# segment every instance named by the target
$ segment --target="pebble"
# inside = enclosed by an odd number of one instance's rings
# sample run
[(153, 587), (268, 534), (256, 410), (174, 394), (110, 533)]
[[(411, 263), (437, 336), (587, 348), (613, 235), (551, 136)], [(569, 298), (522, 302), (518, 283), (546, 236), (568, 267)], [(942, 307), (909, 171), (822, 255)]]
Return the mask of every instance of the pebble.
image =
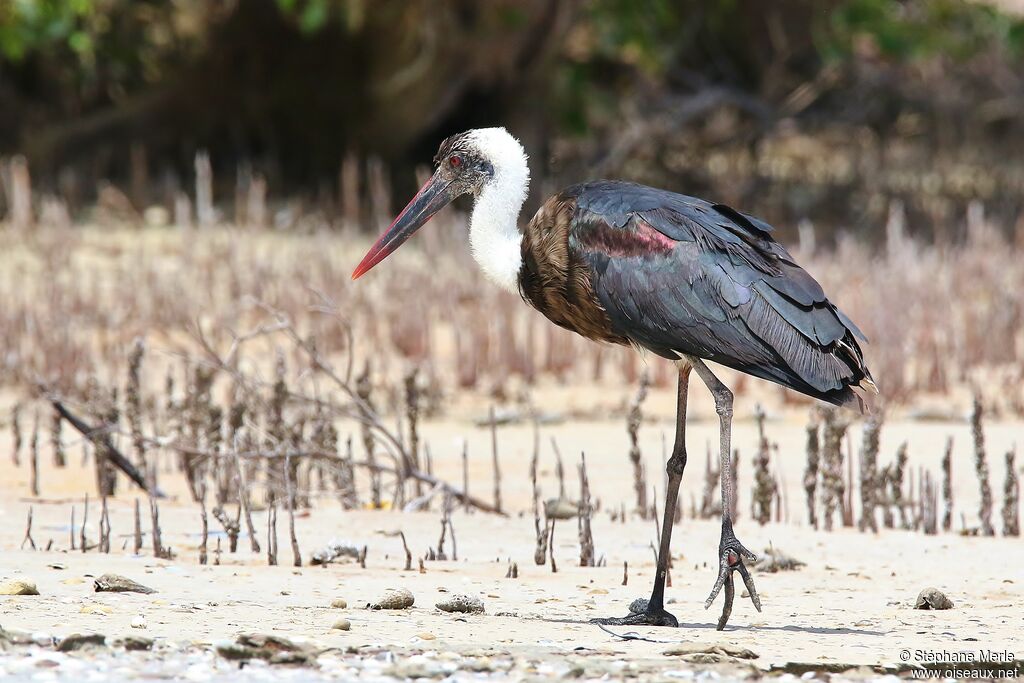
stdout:
[(711, 644), (685, 643), (666, 649), (662, 654), (666, 656), (682, 656), (695, 663), (716, 663), (729, 660), (721, 658), (750, 659), (756, 659), (760, 656), (749, 649), (726, 644)]
[(15, 645), (30, 645), (34, 644), (43, 647), (48, 647), (53, 645), (53, 638), (49, 634), (42, 632), (30, 632), (16, 629), (6, 630), (0, 627), (0, 643), (6, 642)]
[(147, 594), (156, 593), (155, 589), (153, 589), (138, 583), (133, 580), (123, 576), (114, 574), (104, 574), (94, 580), (95, 592), (133, 592)]
[(102, 634), (71, 634), (62, 640), (58, 646), (58, 651), (62, 652), (66, 652), (97, 648), (106, 647), (105, 636)]
[(926, 610), (944, 610), (953, 608), (953, 602), (943, 593), (932, 586), (921, 591), (917, 597), (914, 606), (915, 609)]
[(417, 633), (417, 637), (422, 640), (429, 641), (436, 639), (436, 635), (432, 633), (428, 632), (423, 632), (418, 634)]
[(339, 619), (333, 624), (332, 629), (335, 630), (347, 631), (351, 630), (351, 622), (347, 619)]
[(227, 641), (221, 641), (215, 644), (216, 651), (223, 657), (234, 660), (262, 659), (274, 664), (310, 664), (316, 660), (316, 651), (310, 647), (280, 636), (261, 634), (241, 634), (235, 642)]
[(415, 599), (412, 593), (408, 589), (402, 588), (397, 589), (389, 589), (377, 600), (367, 604), (367, 609), (380, 610), (396, 610), (405, 609), (413, 606)]
[(127, 636), (123, 639), (122, 643), (125, 649), (131, 651), (146, 651), (151, 650), (154, 642), (152, 638), (131, 635), (133, 636)]
[(793, 557), (774, 547), (769, 547), (761, 557), (755, 562), (755, 568), (759, 571), (769, 573), (773, 573), (781, 571), (791, 571), (801, 568), (807, 564)]
[(11, 579), (0, 582), (0, 595), (13, 595), (17, 596), (36, 595), (40, 594), (34, 582), (20, 579)]
[(545, 515), (548, 519), (567, 520), (575, 518), (579, 513), (579, 504), (564, 498), (553, 498), (545, 501), (544, 506)]
[(332, 600), (330, 604), (331, 608), (339, 609), (343, 609), (347, 608), (347, 601), (341, 598), (337, 598)]
[(474, 596), (463, 594), (455, 594), (437, 603), (436, 606), (440, 611), (451, 613), (466, 613), (479, 614), (485, 612), (484, 603), (480, 598)]
[(147, 622), (144, 615), (137, 615), (131, 619), (130, 626), (136, 629), (147, 629)]

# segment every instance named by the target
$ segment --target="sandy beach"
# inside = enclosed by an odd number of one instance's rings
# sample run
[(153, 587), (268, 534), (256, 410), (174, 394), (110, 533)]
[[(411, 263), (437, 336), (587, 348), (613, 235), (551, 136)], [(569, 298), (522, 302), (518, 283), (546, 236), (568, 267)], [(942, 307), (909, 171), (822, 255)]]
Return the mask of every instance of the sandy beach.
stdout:
[[(802, 491), (802, 413), (778, 412), (767, 423), (785, 490), (788, 521), (760, 526), (749, 519), (749, 465), (741, 462), (739, 539), (760, 554), (770, 545), (807, 564), (796, 571), (754, 574), (765, 608), (761, 614), (740, 596), (725, 632), (714, 630), (722, 598), (707, 612), (702, 606), (715, 577), (719, 523), (690, 518), (689, 501), (701, 494), (704, 453), (693, 446), (715, 438), (718, 429), (704, 397), (697, 395), (689, 435), (691, 458), (680, 499), (685, 513), (674, 534), (669, 610), (679, 618), (680, 629), (610, 627), (611, 634), (588, 622), (595, 617), (623, 616), (630, 601), (648, 595), (654, 569), (655, 525), (636, 516), (614, 521), (608, 511), (629, 503), (628, 443), (621, 422), (609, 420), (548, 425), (542, 435), (556, 437), (566, 461), (566, 489), (571, 498), (579, 491), (572, 451), (586, 451), (592, 494), (604, 507), (593, 519), (597, 568), (581, 568), (575, 519), (556, 525), (556, 571), (533, 563), (534, 540), (528, 474), (532, 429), (524, 424), (499, 429), (506, 517), (456, 509), (452, 515), (457, 559), (419, 562), (437, 544), (440, 527), (439, 499), (428, 512), (344, 511), (327, 493), (295, 517), (303, 567), (293, 567), (285, 514), (278, 513), (280, 566), (267, 566), (265, 554), (254, 555), (243, 532), (237, 553), (230, 555), (222, 529), (211, 519), (211, 565), (198, 565), (198, 508), (177, 491), (159, 505), (164, 544), (174, 549), (175, 560), (154, 560), (147, 540), (140, 556), (131, 554), (134, 491), (110, 500), (111, 553), (70, 551), (70, 510), (81, 523), (84, 490), (93, 490), (92, 471), (73, 458), (66, 469), (45, 468), (43, 497), (27, 497), (27, 469), (7, 467), (0, 510), (0, 578), (33, 581), (41, 595), (0, 597), (0, 625), (37, 643), (9, 646), (0, 658), (5, 680), (35, 680), (36, 675), (71, 681), (86, 671), (101, 681), (119, 671), (133, 679), (184, 676), (193, 680), (231, 680), (239, 664), (215, 653), (241, 634), (272, 634), (321, 652), (298, 669), (258, 663), (243, 675), (381, 679), (495, 676), (511, 678), (738, 677), (821, 675), (860, 677), (911, 673), (929, 658), (999, 654), (1019, 669), (1024, 619), (1020, 606), (1024, 545), (1019, 540), (893, 530), (864, 535), (852, 528), (826, 533), (808, 527)], [(955, 500), (968, 526), (976, 524), (976, 481), (970, 473), (967, 422), (928, 423), (894, 419), (883, 432), (883, 454), (909, 440), (912, 467), (936, 468), (947, 433), (958, 443)], [(435, 473), (457, 482), (461, 476), (458, 439), (469, 438), (471, 487), (480, 497), (490, 495), (489, 431), (471, 426), (469, 408), (462, 417), (424, 424), (424, 438), (433, 444)], [(652, 485), (660, 489), (661, 431), (672, 432), (663, 398), (656, 395), (641, 437)], [(334, 540), (367, 549), (365, 570), (355, 560), (311, 567), (310, 554)], [(120, 574), (156, 590), (151, 594), (93, 592), (96, 576)], [(104, 633), (108, 646), (74, 653), (58, 653), (48, 644), (72, 634)], [(391, 587), (408, 589), (416, 599), (410, 609), (381, 611), (364, 608)], [(1018, 423), (992, 423), (986, 433), (990, 453), (1002, 453), (1022, 432)], [(448, 614), (434, 604), (457, 593), (475, 596), (485, 604), (485, 614)], [(953, 610), (913, 610), (920, 590), (935, 586), (952, 600)], [(734, 443), (746, 454), (756, 445), (755, 424), (739, 412)], [(540, 483), (544, 498), (557, 494), (553, 455), (542, 449)], [(125, 652), (115, 643), (128, 635), (152, 638), (152, 651)], [(46, 551), (20, 550), (28, 507), (33, 509), (33, 540)], [(93, 497), (85, 534), (92, 543), (97, 537), (98, 505)], [(265, 550), (265, 511), (255, 512), (258, 537)], [(404, 532), (414, 559), (407, 572), (399, 531)], [(1003, 478), (1000, 458), (991, 457), (993, 484)], [(348, 631), (332, 629), (341, 618), (351, 622)], [(518, 578), (507, 578), (511, 562), (517, 564)], [(212, 554), (219, 537), (223, 553)]]

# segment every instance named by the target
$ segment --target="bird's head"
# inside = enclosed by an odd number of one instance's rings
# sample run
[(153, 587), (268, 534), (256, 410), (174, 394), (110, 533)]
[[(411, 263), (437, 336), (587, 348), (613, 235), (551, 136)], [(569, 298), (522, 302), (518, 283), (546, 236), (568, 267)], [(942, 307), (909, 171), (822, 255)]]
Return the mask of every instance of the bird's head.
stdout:
[(525, 153), (520, 143), (502, 127), (471, 130), (448, 138), (442, 142), (434, 159), (435, 172), (371, 248), (351, 275), (356, 280), (396, 250), (434, 215), (458, 197), (467, 194), (477, 196), (498, 178), (513, 181), (513, 186), (522, 186), (520, 205), (528, 184), (528, 170)]

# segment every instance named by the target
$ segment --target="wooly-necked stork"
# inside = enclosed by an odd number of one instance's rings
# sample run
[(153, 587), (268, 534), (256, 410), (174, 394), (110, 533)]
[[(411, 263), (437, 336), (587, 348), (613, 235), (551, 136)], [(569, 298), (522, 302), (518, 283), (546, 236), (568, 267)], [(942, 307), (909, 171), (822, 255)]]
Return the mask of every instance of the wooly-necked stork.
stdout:
[(730, 448), (733, 394), (704, 363), (709, 360), (833, 404), (864, 407), (854, 388), (877, 392), (856, 339), (865, 339), (855, 324), (828, 300), (819, 284), (773, 238), (769, 224), (724, 205), (628, 182), (602, 180), (571, 186), (549, 198), (522, 231), (516, 222), (528, 191), (529, 171), (523, 146), (503, 128), (474, 129), (443, 141), (435, 158), (436, 171), (365, 256), (351, 276), (357, 279), (389, 255), (440, 210), (460, 195), (473, 194), (475, 201), (468, 233), (472, 254), (487, 277), (505, 289), (516, 292), (552, 322), (595, 341), (641, 347), (678, 365), (677, 423), (673, 452), (667, 463), (668, 483), (656, 575), (651, 597), (643, 609), (605, 623), (677, 626), (677, 619), (664, 609), (664, 589), (670, 556), (670, 542), (680, 480), (686, 464), (685, 420), (689, 374), (694, 370), (712, 393), (720, 420), (720, 457), (722, 516), (718, 577), (704, 608), (709, 607), (724, 585), (726, 598), (719, 628), (723, 628), (732, 609), (734, 570), (739, 572), (758, 611), (761, 603), (744, 561), (756, 558), (734, 535), (730, 512), (733, 499)]

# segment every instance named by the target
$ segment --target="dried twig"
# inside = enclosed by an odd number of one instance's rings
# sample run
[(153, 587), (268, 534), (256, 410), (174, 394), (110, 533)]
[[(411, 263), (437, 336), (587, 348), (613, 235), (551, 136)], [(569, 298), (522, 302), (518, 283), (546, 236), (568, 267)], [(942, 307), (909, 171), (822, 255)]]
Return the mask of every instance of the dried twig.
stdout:
[(135, 497), (134, 504), (134, 515), (133, 538), (133, 554), (137, 556), (141, 551), (143, 543), (142, 535), (140, 506), (139, 499)]
[(238, 500), (246, 523), (247, 533), (250, 540), (251, 550), (254, 553), (259, 554), (261, 551), (251, 513), (250, 501), (248, 491), (248, 485), (246, 479), (246, 471), (242, 464), (241, 459), (238, 453), (238, 441), (236, 437), (234, 457), (238, 476)]
[(12, 409), (11, 418), (11, 427), (13, 435), (14, 446), (11, 454), (13, 463), (15, 467), (20, 467), (20, 456), (23, 445), (23, 437), (21, 423), (21, 413), (23, 409), (23, 403), (17, 402)]
[(98, 547), (98, 552), (110, 553), (110, 533), (111, 531), (109, 519), (109, 514), (107, 502), (107, 496), (101, 496), (101, 512), (99, 522), (99, 533), (100, 537)]
[(1003, 535), (1015, 537), (1020, 535), (1019, 512), (1019, 485), (1015, 465), (1015, 450), (1012, 449), (1005, 454), (1005, 469), (1004, 500), (1002, 509)]
[(159, 521), (159, 510), (157, 501), (155, 496), (149, 495), (149, 501), (151, 516), (151, 529), (153, 552), (155, 558), (161, 559), (169, 556), (169, 551), (164, 548), (162, 544), (162, 539)]
[(557, 567), (555, 558), (554, 547), (555, 517), (548, 517), (548, 524), (550, 529), (548, 542), (551, 567), (552, 573), (557, 573)]
[(975, 465), (980, 488), (979, 517), (981, 525), (981, 534), (985, 536), (993, 536), (995, 532), (991, 521), (992, 509), (992, 495), (989, 480), (989, 475), (984, 442), (984, 436), (982, 422), (982, 405), (980, 396), (976, 394), (974, 398), (971, 419), (971, 423), (975, 455)]
[(277, 556), (276, 504), (277, 503), (272, 501), (267, 509), (267, 557), (268, 565), (274, 566), (278, 565)]
[(952, 461), (953, 441), (953, 437), (948, 437), (944, 454), (942, 460), (943, 483), (942, 487), (943, 503), (942, 526), (943, 531), (948, 531), (952, 528), (953, 506), (952, 479)]
[(849, 424), (847, 418), (839, 413), (838, 409), (830, 409), (825, 411), (823, 434), (822, 460), (823, 512), (824, 528), (827, 532), (833, 529), (833, 516), (836, 511), (841, 509), (845, 493), (843, 479), (843, 459), (842, 442)]
[(492, 448), (493, 492), (493, 508), (497, 511), (502, 511), (501, 480), (501, 470), (498, 452), (497, 425), (494, 408), (492, 404), (489, 412)]
[(539, 455), (539, 426), (535, 416), (533, 422), (533, 450), (530, 465), (530, 472), (532, 492), (532, 509), (534, 517), (535, 535), (536, 539), (534, 561), (537, 566), (543, 566), (547, 559), (547, 549), (548, 530), (546, 524), (542, 527), (540, 513), (540, 491), (537, 479), (538, 475)]
[(777, 486), (769, 471), (770, 445), (765, 432), (765, 420), (766, 416), (761, 406), (757, 405), (755, 409), (755, 417), (758, 426), (759, 442), (758, 449), (753, 462), (754, 466), (755, 478), (751, 515), (759, 524), (763, 525), (770, 521), (772, 506), (778, 494)]
[(630, 406), (627, 418), (627, 430), (630, 441), (629, 459), (633, 466), (634, 482), (634, 489), (636, 496), (636, 509), (642, 516), (646, 517), (648, 513), (648, 507), (646, 497), (647, 490), (645, 470), (643, 464), (638, 435), (643, 416), (642, 405), (647, 396), (650, 380), (649, 374), (645, 368), (641, 375), (637, 393)]
[(300, 551), (296, 535), (294, 516), (294, 501), (295, 499), (291, 477), (291, 455), (287, 454), (285, 460), (285, 480), (286, 502), (288, 515), (289, 533), (293, 557), (293, 564), (297, 567), (301, 567), (302, 563)]
[(580, 567), (593, 567), (595, 563), (594, 543), (591, 526), (592, 508), (590, 496), (590, 492), (585, 459), (585, 455), (581, 453), (581, 461), (579, 467), (579, 472), (581, 491), (578, 519), (578, 529), (580, 545)]
[[(419, 436), (418, 427), (420, 408), (420, 402), (418, 382), (419, 367), (413, 366), (406, 375), (404, 379), (406, 417), (408, 425), (408, 448), (406, 453), (405, 466), (406, 472), (420, 469), (419, 454)], [(418, 497), (422, 495), (422, 484), (421, 480), (415, 480), (415, 495)]]
[(30, 439), (30, 463), (31, 467), (30, 480), (30, 489), (33, 496), (37, 498), (40, 494), (39, 477), (39, 451), (38, 447), (39, 433), (39, 414), (37, 410), (34, 415), (32, 429)]
[(135, 483), (144, 490), (149, 490), (147, 483), (142, 475), (128, 459), (113, 446), (107, 429), (92, 427), (70, 412), (63, 402), (52, 396), (49, 391), (41, 387), (42, 391), (57, 412), (78, 431), (90, 441), (97, 450), (97, 455), (101, 450), (106, 456), (107, 460), (123, 472)]
[(199, 499), (201, 523), (201, 538), (199, 550), (199, 565), (206, 565), (208, 561), (208, 554), (207, 552), (209, 528), (206, 504), (206, 494), (207, 492), (205, 482), (201, 487)]
[(814, 529), (818, 529), (818, 521), (816, 513), (816, 503), (815, 499), (817, 486), (820, 452), (818, 433), (818, 423), (816, 411), (812, 411), (806, 430), (807, 436), (806, 445), (807, 465), (805, 470), (803, 483), (805, 491), (809, 522)]
[(31, 550), (36, 550), (36, 544), (32, 537), (33, 507), (30, 505), (28, 510), (27, 517), (25, 535), (21, 544), (20, 549), (24, 549), (26, 543), (30, 544)]
[(89, 496), (87, 491), (84, 498), (84, 508), (79, 540), (80, 548), (83, 553), (87, 552), (86, 527), (88, 518), (89, 504)]
[(406, 558), (405, 565), (404, 567), (405, 571), (412, 571), (412, 554), (410, 549), (407, 543), (406, 538), (404, 532), (400, 531), (399, 535), (401, 539)]
[(870, 530), (874, 532), (878, 532), (878, 526), (875, 511), (878, 487), (877, 482), (879, 476), (877, 468), (877, 463), (882, 422), (881, 416), (873, 415), (868, 417), (864, 424), (861, 455), (860, 472), (861, 517), (859, 523), (860, 531)]
[[(565, 480), (563, 460), (556, 440), (553, 435), (550, 439), (553, 453), (556, 459), (556, 478), (558, 479), (559, 493), (559, 499), (563, 500), (567, 499), (565, 488)], [(536, 421), (535, 422), (535, 428), (538, 428)]]

